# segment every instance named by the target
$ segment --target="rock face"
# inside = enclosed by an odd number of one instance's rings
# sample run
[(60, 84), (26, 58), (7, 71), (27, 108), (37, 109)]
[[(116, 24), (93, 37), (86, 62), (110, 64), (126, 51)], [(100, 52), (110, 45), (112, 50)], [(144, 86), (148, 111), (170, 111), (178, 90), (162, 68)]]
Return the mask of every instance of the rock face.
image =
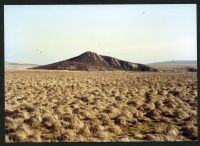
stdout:
[(157, 70), (153, 68), (146, 65), (128, 62), (111, 57), (107, 56), (99, 55), (93, 52), (88, 51), (76, 57), (66, 60), (50, 64), (36, 67), (32, 68), (35, 69), (42, 69), (61, 70), (74, 70), (93, 71), (97, 71), (116, 70), (135, 71), (157, 71)]

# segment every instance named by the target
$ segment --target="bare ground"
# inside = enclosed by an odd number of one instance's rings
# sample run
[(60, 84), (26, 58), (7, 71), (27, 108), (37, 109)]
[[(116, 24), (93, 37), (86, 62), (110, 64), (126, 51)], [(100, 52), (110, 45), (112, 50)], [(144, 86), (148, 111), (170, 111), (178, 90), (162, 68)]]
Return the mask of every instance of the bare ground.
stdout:
[(96, 141), (141, 141), (145, 140), (156, 141), (178, 141), (197, 140), (197, 73), (153, 73), (131, 72), (79, 72), (57, 71), (6, 71), (5, 76), (5, 122), (6, 142), (43, 142)]

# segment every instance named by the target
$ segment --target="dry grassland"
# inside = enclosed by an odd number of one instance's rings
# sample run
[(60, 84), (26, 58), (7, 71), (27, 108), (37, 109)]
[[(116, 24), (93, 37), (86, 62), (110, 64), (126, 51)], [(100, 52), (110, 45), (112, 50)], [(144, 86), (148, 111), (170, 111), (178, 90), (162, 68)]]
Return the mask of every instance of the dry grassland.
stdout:
[(156, 73), (126, 72), (78, 72), (56, 71), (7, 71), (5, 75), (5, 122), (6, 142), (43, 142), (96, 141), (136, 141), (141, 140), (160, 141), (197, 140), (197, 73)]

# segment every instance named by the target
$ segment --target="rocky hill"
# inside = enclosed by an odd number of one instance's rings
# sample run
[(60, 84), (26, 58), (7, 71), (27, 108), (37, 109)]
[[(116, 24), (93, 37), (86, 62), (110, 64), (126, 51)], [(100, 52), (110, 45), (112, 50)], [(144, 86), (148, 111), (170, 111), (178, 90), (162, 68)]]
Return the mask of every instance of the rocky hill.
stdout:
[(155, 71), (157, 70), (153, 68), (143, 64), (133, 63), (121, 60), (111, 57), (107, 56), (99, 55), (93, 52), (89, 51), (86, 52), (76, 57), (71, 58), (67, 60), (62, 61), (46, 65), (35, 67), (32, 69), (40, 69), (59, 70), (74, 70), (93, 71), (97, 71), (116, 70), (135, 71)]

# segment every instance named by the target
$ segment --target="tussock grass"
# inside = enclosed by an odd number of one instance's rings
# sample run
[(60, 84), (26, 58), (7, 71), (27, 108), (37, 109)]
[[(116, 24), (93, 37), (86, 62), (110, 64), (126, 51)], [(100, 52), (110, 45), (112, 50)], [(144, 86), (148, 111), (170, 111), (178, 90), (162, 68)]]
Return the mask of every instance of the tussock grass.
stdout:
[(196, 73), (160, 73), (128, 72), (118, 71), (108, 72), (104, 71), (100, 72), (81, 72), (75, 71), (71, 72), (65, 71), (33, 71), (7, 71), (5, 74), (5, 138), (6, 142), (66, 142), (73, 141), (75, 142), (84, 141), (174, 141), (197, 140), (197, 77)]

